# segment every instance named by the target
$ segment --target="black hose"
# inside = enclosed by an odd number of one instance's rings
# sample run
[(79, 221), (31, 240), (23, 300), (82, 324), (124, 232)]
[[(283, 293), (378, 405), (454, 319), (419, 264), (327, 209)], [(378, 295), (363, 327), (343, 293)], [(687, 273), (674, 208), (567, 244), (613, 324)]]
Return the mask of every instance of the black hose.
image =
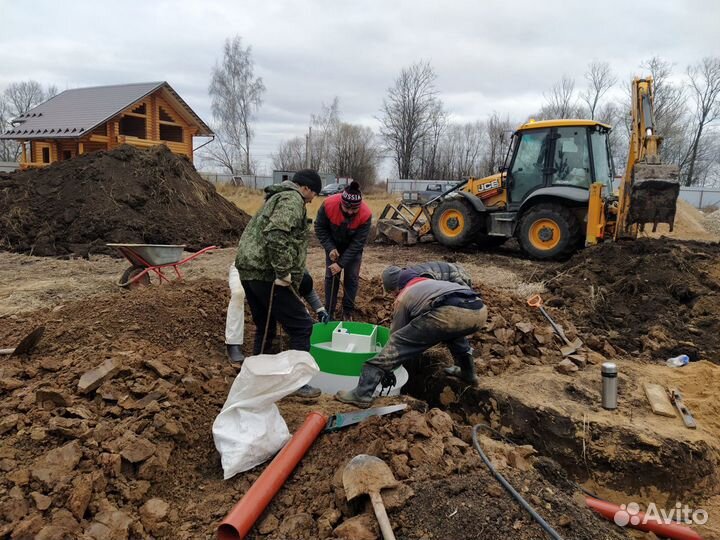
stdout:
[(478, 441), (477, 432), (479, 428), (486, 428), (495, 431), (483, 424), (478, 424), (473, 427), (472, 437), (473, 443), (481, 458), (492, 474), (503, 486), (520, 504), (544, 530), (550, 536), (555, 540), (564, 540), (527, 502), (512, 486), (495, 468), (483, 451)]

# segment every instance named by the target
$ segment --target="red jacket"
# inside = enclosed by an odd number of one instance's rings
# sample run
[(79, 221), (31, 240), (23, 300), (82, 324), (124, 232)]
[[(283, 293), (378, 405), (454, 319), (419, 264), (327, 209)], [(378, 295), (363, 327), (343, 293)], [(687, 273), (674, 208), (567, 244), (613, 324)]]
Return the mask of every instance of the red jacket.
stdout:
[(367, 240), (371, 226), (372, 212), (367, 204), (362, 200), (358, 213), (348, 218), (343, 214), (341, 208), (342, 194), (337, 194), (326, 198), (319, 210), (315, 222), (315, 233), (327, 253), (336, 248), (341, 254), (338, 264), (342, 267), (346, 266), (352, 260), (361, 255)]

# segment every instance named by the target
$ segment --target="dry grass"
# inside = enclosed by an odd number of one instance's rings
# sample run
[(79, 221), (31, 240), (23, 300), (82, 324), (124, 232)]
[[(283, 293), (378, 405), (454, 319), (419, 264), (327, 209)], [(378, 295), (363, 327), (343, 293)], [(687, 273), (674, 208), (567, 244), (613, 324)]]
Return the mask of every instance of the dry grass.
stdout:
[[(262, 190), (258, 190), (245, 187), (238, 187), (225, 184), (216, 185), (218, 192), (231, 202), (244, 211), (253, 216), (261, 207), (264, 199), (264, 194)], [(396, 203), (400, 198), (386, 193), (364, 194), (364, 199), (371, 209), (376, 218), (388, 203)], [(316, 197), (308, 207), (308, 215), (314, 219), (320, 206), (326, 197)]]

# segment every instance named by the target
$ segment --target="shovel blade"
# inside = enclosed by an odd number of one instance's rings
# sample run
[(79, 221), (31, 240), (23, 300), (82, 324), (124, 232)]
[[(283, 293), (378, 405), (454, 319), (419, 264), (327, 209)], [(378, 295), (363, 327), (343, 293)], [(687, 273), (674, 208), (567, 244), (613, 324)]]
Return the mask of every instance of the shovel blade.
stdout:
[(34, 330), (24, 338), (16, 348), (12, 354), (13, 356), (30, 354), (34, 349), (39, 342), (42, 337), (45, 330), (45, 326), (40, 326)]
[(368, 494), (372, 492), (380, 492), (381, 489), (398, 485), (398, 483), (389, 467), (384, 461), (377, 457), (364, 454), (360, 454), (351, 459), (343, 471), (343, 484), (347, 499), (350, 500), (362, 494)]

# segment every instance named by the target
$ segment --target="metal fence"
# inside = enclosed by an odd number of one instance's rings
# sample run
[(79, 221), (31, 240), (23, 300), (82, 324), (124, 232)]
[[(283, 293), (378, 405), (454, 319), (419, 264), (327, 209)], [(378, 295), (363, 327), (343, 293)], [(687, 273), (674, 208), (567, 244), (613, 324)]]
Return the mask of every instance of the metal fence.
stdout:
[(711, 207), (720, 207), (720, 189), (715, 188), (693, 187), (680, 187), (680, 198), (699, 209)]
[(400, 193), (404, 191), (408, 191), (425, 190), (430, 185), (441, 184), (445, 190), (446, 189), (457, 183), (457, 180), (425, 180), (403, 179), (396, 180), (388, 180), (387, 185), (387, 193)]

